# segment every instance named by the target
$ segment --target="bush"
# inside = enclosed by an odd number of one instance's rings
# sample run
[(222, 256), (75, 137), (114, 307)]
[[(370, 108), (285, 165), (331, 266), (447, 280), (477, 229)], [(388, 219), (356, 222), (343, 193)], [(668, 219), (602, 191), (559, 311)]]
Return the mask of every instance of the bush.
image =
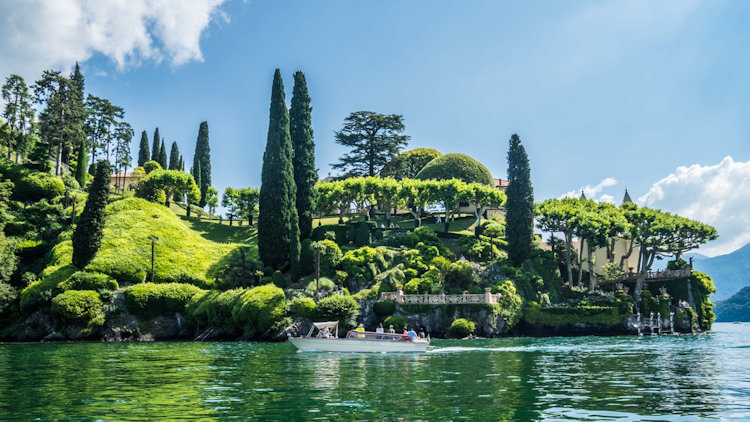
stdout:
[(65, 193), (65, 186), (61, 178), (53, 176), (49, 174), (40, 172), (29, 172), (15, 182), (16, 186), (14, 192), (14, 199), (26, 202), (36, 202), (42, 199), (53, 199)]
[(91, 325), (102, 325), (104, 321), (103, 309), (103, 305), (98, 292), (87, 290), (71, 290), (62, 293), (56, 296), (52, 299), (51, 310), (52, 314), (59, 317), (64, 320), (70, 322), (85, 323)]
[(286, 285), (286, 280), (282, 272), (278, 270), (275, 270), (272, 276), (273, 283), (277, 286), (283, 289)]
[(302, 275), (312, 274), (315, 270), (316, 258), (314, 253), (311, 247), (313, 240), (308, 238), (309, 239), (305, 239), (301, 242), (300, 265), (300, 270)]
[(385, 258), (381, 250), (366, 246), (361, 248), (349, 251), (345, 253), (341, 261), (343, 269), (348, 273), (350, 277), (358, 277), (365, 280), (371, 281), (380, 271), (385, 270), (386, 265)]
[(466, 155), (457, 153), (449, 153), (434, 159), (425, 165), (423, 169), (417, 174), (416, 178), (422, 180), (434, 179), (438, 180), (459, 179), (467, 183), (471, 183), (475, 182), (490, 186), (494, 186), (494, 179), (488, 169), (478, 161)]
[(475, 332), (476, 326), (474, 322), (463, 318), (460, 318), (453, 321), (450, 326), (449, 329), (450, 332), (460, 337), (464, 337)]
[(325, 251), (321, 254), (320, 261), (320, 272), (321, 276), (332, 276), (335, 272), (343, 257), (343, 253), (336, 242), (329, 240), (321, 240), (319, 243), (326, 246)]
[(10, 314), (17, 306), (18, 292), (10, 285), (6, 283), (0, 282), (0, 317)]
[(354, 327), (356, 323), (356, 318), (359, 314), (360, 305), (351, 296), (339, 295), (332, 295), (321, 300), (317, 305), (318, 315), (321, 319), (330, 321), (337, 320), (343, 329), (347, 330)]
[(474, 237), (468, 237), (466, 236), (461, 238), (460, 243), (463, 254), (470, 260), (480, 262), (487, 262), (493, 259), (500, 260), (507, 259), (507, 253), (500, 251), (497, 247), (487, 240)]
[(358, 223), (354, 232), (353, 240), (355, 246), (359, 247), (366, 246), (370, 244), (372, 240), (370, 230), (370, 226), (365, 222)]
[(390, 300), (382, 300), (375, 303), (374, 307), (374, 311), (378, 316), (382, 317), (386, 316), (391, 315), (395, 312), (396, 306), (394, 302)]
[(293, 300), (290, 305), (290, 314), (296, 316), (307, 318), (314, 318), (316, 314), (316, 304), (314, 300), (310, 298), (306, 297), (298, 297)]
[[(336, 224), (334, 225), (324, 225), (316, 227), (311, 234), (311, 238), (316, 241), (329, 240), (334, 240), (339, 245), (345, 245), (349, 243), (349, 235), (350, 229), (348, 225), (344, 224)], [(328, 232), (334, 232), (334, 239), (330, 239), (326, 234)]]
[[(331, 280), (322, 276), (317, 283), (317, 287), (319, 292), (325, 292), (329, 293), (334, 291), (337, 285)], [(314, 279), (308, 283), (305, 289), (305, 293), (312, 298), (316, 293), (316, 280)]]
[(383, 324), (386, 330), (388, 329), (390, 325), (393, 325), (396, 332), (403, 330), (407, 323), (407, 319), (403, 316), (391, 315), (384, 320)]
[(232, 314), (234, 308), (239, 301), (246, 289), (233, 289), (224, 292), (213, 290), (197, 294), (189, 301), (186, 307), (186, 313), (193, 322), (197, 324), (198, 329), (202, 330), (208, 327), (213, 327), (221, 330), (228, 335), (239, 335), (241, 330), (234, 321)]
[(69, 278), (58, 285), (58, 288), (64, 291), (71, 290), (91, 290), (99, 292), (107, 290), (116, 290), (120, 287), (117, 282), (106, 274), (91, 272), (78, 271), (72, 274)]
[(283, 290), (272, 284), (255, 287), (251, 289), (246, 289), (235, 305), (232, 313), (233, 319), (243, 330), (244, 335), (248, 337), (257, 337), (264, 338), (269, 336), (276, 331), (283, 329), (286, 321), (284, 317), (286, 300)]
[(148, 162), (144, 163), (143, 168), (146, 174), (148, 174), (156, 170), (160, 170), (163, 168), (162, 167), (158, 162), (154, 161), (146, 161)]
[(184, 313), (187, 303), (197, 294), (204, 291), (194, 285), (178, 283), (167, 283), (163, 284), (149, 283), (143, 283), (131, 287), (125, 290), (125, 303), (128, 310), (135, 315), (147, 319), (153, 318), (159, 315), (174, 312)]
[(451, 264), (445, 276), (445, 283), (447, 288), (454, 288), (467, 289), (477, 283), (478, 278), (474, 270), (469, 261), (461, 260)]

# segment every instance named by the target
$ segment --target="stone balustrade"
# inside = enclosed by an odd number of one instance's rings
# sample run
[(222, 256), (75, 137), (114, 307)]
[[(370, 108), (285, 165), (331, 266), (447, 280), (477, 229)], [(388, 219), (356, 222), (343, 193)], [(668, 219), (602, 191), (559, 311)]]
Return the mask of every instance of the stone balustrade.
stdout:
[(498, 303), (498, 294), (492, 294), (489, 288), (485, 289), (485, 294), (470, 294), (466, 293), (454, 295), (438, 294), (404, 294), (402, 288), (398, 287), (396, 292), (387, 292), (381, 293), (381, 300), (391, 300), (400, 304), (430, 304), (434, 305), (449, 304), (489, 304)]

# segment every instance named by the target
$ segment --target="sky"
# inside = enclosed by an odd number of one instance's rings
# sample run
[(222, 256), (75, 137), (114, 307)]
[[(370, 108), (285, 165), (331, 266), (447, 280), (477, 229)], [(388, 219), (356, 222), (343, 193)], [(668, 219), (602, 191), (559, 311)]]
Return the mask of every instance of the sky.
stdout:
[(127, 120), (136, 131), (133, 156), (143, 129), (151, 136), (156, 126), (169, 145), (174, 140), (190, 164), (200, 121), (209, 121), (213, 185), (221, 191), (226, 187), (258, 187), (267, 127), (273, 69), (281, 69), (290, 102), (294, 71), (305, 71), (312, 102), (317, 164), (321, 178), (346, 150), (332, 141), (347, 114), (360, 110), (403, 115), (410, 148), (433, 147), (443, 153), (461, 152), (479, 159), (497, 177), (506, 178), (508, 139), (517, 132), (529, 154), (536, 200), (575, 194), (619, 204), (626, 188), (636, 201), (717, 226), (721, 238), (702, 247), (700, 253), (710, 256), (730, 252), (750, 242), (750, 39), (750, 2), (674, 0), (670, 1), (456, 1), (120, 0), (0, 0), (0, 78), (16, 72), (32, 82), (47, 68), (69, 71), (77, 60), (83, 66), (87, 92), (124, 107)]

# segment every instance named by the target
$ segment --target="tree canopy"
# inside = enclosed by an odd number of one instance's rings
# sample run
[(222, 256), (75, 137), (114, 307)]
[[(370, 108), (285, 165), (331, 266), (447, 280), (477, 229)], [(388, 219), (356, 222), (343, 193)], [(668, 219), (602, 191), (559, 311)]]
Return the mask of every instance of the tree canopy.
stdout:
[(386, 115), (368, 111), (358, 111), (350, 114), (345, 120), (343, 128), (335, 134), (335, 143), (351, 148), (350, 152), (342, 156), (332, 167), (343, 171), (346, 177), (361, 176), (376, 176), (381, 170), (408, 142), (409, 136), (402, 134), (405, 129), (402, 116), (396, 114)]
[(188, 195), (188, 203), (196, 203), (200, 196), (200, 192), (192, 176), (181, 171), (157, 169), (150, 172), (145, 178), (140, 181), (136, 190), (136, 196), (158, 203), (164, 204), (169, 206), (170, 200), (175, 194), (180, 195)]
[(457, 179), (467, 183), (479, 183), (494, 187), (494, 179), (488, 169), (482, 164), (476, 160), (464, 154), (456, 153), (449, 153), (434, 159), (425, 165), (415, 178), (425, 180), (429, 179), (442, 180)]
[(380, 173), (380, 177), (391, 177), (398, 180), (405, 179), (411, 179), (416, 178), (418, 173), (430, 162), (441, 155), (437, 150), (429, 148), (418, 148), (402, 152), (397, 155), (384, 166)]

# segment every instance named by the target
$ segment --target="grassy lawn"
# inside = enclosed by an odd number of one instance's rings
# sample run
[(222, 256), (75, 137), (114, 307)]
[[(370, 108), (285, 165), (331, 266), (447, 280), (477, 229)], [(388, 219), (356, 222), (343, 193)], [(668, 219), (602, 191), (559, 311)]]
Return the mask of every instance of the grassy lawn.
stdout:
[(257, 228), (247, 226), (247, 221), (243, 222), (243, 227), (238, 226), (236, 220), (231, 227), (226, 219), (220, 225), (217, 219), (208, 220), (204, 218), (200, 220), (193, 216), (189, 217), (186, 216), (186, 210), (172, 203), (169, 209), (178, 216), (183, 223), (189, 228), (195, 231), (205, 239), (220, 243), (232, 243), (253, 244), (257, 244)]

